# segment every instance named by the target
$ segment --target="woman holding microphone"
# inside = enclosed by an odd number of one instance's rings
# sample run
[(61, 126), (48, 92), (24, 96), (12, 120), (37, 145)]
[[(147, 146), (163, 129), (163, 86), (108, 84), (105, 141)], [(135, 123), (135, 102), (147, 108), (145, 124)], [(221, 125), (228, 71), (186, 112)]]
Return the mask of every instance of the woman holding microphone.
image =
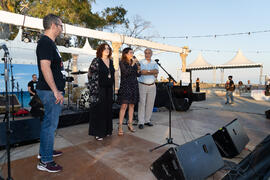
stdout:
[(133, 50), (129, 47), (128, 47), (123, 50), (121, 59), (120, 63), (121, 77), (120, 88), (118, 92), (118, 99), (121, 106), (119, 114), (119, 120), (118, 135), (121, 136), (124, 134), (122, 126), (123, 121), (127, 107), (129, 108), (128, 117), (129, 117), (128, 124), (128, 130), (132, 132), (136, 132), (132, 125), (133, 119), (134, 108), (135, 104), (139, 101), (139, 91), (137, 77), (140, 76), (140, 72), (139, 65), (138, 61), (134, 55), (133, 57)]

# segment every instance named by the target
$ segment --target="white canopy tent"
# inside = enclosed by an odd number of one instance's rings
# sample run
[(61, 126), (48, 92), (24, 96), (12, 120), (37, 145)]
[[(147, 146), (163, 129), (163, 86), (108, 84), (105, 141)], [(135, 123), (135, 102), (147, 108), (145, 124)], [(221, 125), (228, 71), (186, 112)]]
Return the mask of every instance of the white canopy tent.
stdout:
[(203, 57), (201, 53), (199, 53), (198, 57), (190, 64), (187, 67), (187, 69), (191, 70), (195, 70), (208, 69), (213, 69), (213, 65), (212, 65), (206, 61)]
[(221, 82), (223, 82), (224, 76), (224, 69), (228, 69), (243, 68), (260, 68), (260, 72), (259, 79), (260, 84), (262, 84), (262, 78), (263, 64), (261, 63), (255, 63), (252, 61), (246, 58), (243, 54), (241, 50), (238, 50), (237, 54), (235, 55), (233, 59), (232, 59), (226, 63), (222, 65), (218, 65), (217, 64), (216, 69), (219, 68), (221, 71)]
[(218, 65), (215, 67), (224, 69), (231, 68), (246, 68), (257, 67), (261, 67), (263, 66), (262, 63), (255, 63), (248, 59), (244, 56), (241, 50), (238, 50), (238, 51), (234, 58), (232, 59), (226, 63), (222, 65)]
[(232, 59), (226, 63), (221, 65), (212, 65), (210, 64), (201, 57), (203, 56), (199, 55), (198, 57), (194, 62), (187, 66), (187, 70), (191, 72), (193, 71), (191, 70), (208, 70), (213, 69), (213, 75), (214, 73), (213, 79), (214, 77), (214, 81), (216, 84), (216, 69), (220, 69), (221, 71), (221, 82), (223, 82), (224, 78), (224, 69), (246, 68), (260, 68), (260, 72), (259, 79), (260, 84), (262, 84), (262, 78), (263, 64), (261, 63), (255, 63), (248, 59), (244, 56), (241, 50), (239, 50), (233, 59)]

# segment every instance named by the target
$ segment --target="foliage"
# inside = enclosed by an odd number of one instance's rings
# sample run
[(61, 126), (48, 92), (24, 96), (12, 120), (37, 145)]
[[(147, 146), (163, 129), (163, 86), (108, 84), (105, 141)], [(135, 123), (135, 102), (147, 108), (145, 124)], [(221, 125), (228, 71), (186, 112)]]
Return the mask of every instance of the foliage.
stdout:
[[(53, 13), (60, 16), (63, 22), (88, 28), (102, 30), (104, 27), (121, 25), (126, 23), (127, 21), (125, 17), (127, 12), (124, 8), (120, 7), (108, 7), (100, 14), (91, 12), (91, 4), (95, 2), (95, 0), (0, 0), (0, 9), (16, 13), (24, 14), (29, 16), (41, 18), (50, 13)], [(75, 38), (78, 42), (73, 43), (80, 47), (85, 38), (79, 37)], [(97, 40), (92, 40), (90, 44), (93, 46), (97, 46), (100, 42)], [(9, 39), (12, 31), (13, 33), (13, 28), (11, 27), (8, 29), (10, 30)], [(38, 33), (32, 33), (33, 37), (38, 35)], [(0, 28), (0, 35), (1, 33), (1, 26)]]

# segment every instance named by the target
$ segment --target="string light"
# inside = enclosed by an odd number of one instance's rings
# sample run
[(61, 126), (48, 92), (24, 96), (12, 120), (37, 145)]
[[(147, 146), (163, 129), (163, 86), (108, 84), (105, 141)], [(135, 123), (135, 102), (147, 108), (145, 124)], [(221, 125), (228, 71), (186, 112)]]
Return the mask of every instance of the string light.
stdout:
[[(237, 50), (221, 50), (205, 49), (192, 49), (192, 51), (208, 52), (212, 52), (219, 53), (223, 52), (224, 54), (224, 52), (227, 53), (236, 53), (239, 51)], [(270, 51), (260, 50), (256, 50), (252, 51), (245, 51), (245, 53), (258, 53), (256, 54), (270, 53)]]
[[(265, 30), (261, 31), (246, 32), (234, 33), (219, 34), (207, 35), (201, 35), (185, 36), (155, 36), (153, 37), (154, 36), (150, 37), (153, 38), (159, 39), (157, 38), (166, 39), (176, 39), (176, 38), (180, 39), (197, 38), (213, 38), (229, 36), (233, 36), (248, 35), (256, 34), (261, 33), (266, 33), (270, 32), (270, 30)], [(149, 38), (148, 36), (144, 36), (144, 38)]]

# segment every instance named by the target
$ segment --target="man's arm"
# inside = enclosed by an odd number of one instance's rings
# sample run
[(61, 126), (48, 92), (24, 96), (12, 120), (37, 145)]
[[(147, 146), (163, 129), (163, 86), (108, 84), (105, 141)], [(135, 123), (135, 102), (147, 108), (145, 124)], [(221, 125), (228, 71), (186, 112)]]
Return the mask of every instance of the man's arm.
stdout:
[(158, 74), (158, 70), (154, 69), (155, 70), (149, 70), (151, 71), (145, 70), (141, 70), (141, 74), (144, 75), (153, 75)]
[(31, 92), (31, 88), (32, 87), (28, 86), (28, 91), (30, 94), (35, 95), (35, 94), (32, 90)]
[(51, 69), (50, 64), (51, 66), (51, 61), (49, 60), (44, 59), (40, 61), (41, 70), (43, 75), (46, 82), (49, 86), (53, 92), (56, 99), (56, 102), (54, 103), (58, 104), (60, 102), (62, 104), (64, 99), (63, 96), (59, 90), (58, 92), (58, 90), (55, 83)]

